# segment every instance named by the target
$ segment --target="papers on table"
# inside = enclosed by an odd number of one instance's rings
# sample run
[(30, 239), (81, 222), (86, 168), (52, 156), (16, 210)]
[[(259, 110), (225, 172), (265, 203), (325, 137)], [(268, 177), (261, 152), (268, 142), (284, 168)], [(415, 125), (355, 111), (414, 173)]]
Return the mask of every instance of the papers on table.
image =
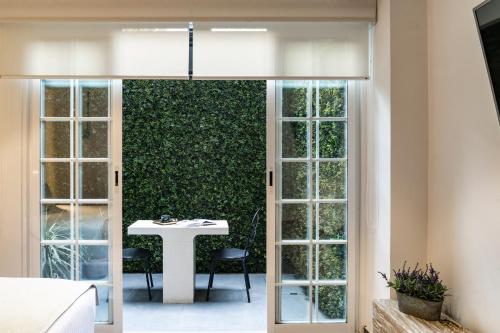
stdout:
[(200, 219), (196, 219), (192, 220), (183, 220), (176, 223), (179, 225), (183, 225), (187, 227), (200, 227), (213, 225), (217, 225), (217, 221), (216, 220)]
[(218, 220), (198, 219), (194, 219), (192, 220), (186, 220), (167, 222), (161, 222), (156, 220), (152, 222), (159, 225), (176, 225), (186, 227), (200, 227), (217, 225)]

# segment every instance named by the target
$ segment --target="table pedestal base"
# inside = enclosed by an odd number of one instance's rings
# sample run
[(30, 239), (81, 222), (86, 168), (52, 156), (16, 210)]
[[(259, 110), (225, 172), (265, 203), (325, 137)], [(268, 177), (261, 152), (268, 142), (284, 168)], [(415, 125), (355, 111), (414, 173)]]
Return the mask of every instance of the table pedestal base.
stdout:
[(194, 239), (178, 240), (166, 239), (166, 236), (163, 240), (163, 303), (194, 303), (195, 279), (195, 275), (196, 271), (195, 266), (195, 244)]

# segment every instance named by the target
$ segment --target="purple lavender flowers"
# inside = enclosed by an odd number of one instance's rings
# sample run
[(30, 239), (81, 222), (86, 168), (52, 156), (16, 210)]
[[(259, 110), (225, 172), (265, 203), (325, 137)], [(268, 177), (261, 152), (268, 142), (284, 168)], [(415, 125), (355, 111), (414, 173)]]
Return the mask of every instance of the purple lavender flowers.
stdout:
[(448, 289), (439, 278), (439, 273), (433, 268), (432, 264), (427, 264), (424, 271), (424, 269), (419, 267), (418, 262), (413, 269), (410, 267), (406, 267), (406, 261), (401, 269), (394, 270), (394, 280), (392, 283), (385, 273), (379, 272), (383, 278), (387, 281), (387, 286), (394, 289), (399, 293), (418, 298), (430, 301), (440, 302), (444, 300)]

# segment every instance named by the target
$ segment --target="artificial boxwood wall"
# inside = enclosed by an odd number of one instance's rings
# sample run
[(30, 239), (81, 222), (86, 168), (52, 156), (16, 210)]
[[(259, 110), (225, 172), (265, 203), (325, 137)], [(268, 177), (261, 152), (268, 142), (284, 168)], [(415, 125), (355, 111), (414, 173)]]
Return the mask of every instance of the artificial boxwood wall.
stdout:
[[(224, 247), (243, 247), (253, 212), (259, 207), (265, 207), (266, 143), (265, 139), (266, 121), (266, 81), (176, 81), (154, 80), (124, 80), (123, 88), (123, 246), (145, 248), (152, 251), (154, 272), (162, 272), (162, 242), (159, 236), (128, 236), (125, 229), (137, 219), (157, 219), (162, 214), (169, 214), (180, 219), (193, 218), (224, 219), (229, 220), (230, 236), (197, 236), (196, 255), (198, 272), (207, 272), (213, 250)], [(265, 217), (262, 213), (261, 220), (249, 265), (251, 272), (265, 272)], [(124, 263), (124, 272), (142, 272), (144, 268), (132, 263)], [(241, 271), (240, 265), (227, 265), (221, 269), (225, 271)]]

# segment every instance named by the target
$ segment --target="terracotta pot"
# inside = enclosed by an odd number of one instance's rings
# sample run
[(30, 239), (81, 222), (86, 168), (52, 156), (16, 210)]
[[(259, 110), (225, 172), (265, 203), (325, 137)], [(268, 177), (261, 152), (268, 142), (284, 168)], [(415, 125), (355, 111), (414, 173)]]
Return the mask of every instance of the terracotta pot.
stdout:
[(397, 293), (398, 305), (399, 310), (404, 313), (423, 319), (431, 321), (435, 321), (440, 320), (443, 302), (437, 302), (425, 300), (418, 298), (399, 293)]

